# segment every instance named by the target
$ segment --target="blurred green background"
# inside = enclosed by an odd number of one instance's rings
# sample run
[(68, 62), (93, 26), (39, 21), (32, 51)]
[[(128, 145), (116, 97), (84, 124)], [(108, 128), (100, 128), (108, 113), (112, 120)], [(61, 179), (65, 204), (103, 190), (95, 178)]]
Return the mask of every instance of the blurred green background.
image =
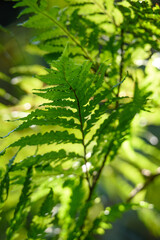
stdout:
[[(134, 59), (140, 67), (135, 72), (135, 76), (138, 80), (144, 78), (146, 82), (154, 81), (150, 87), (153, 92), (151, 103), (152, 107), (150, 112), (143, 112), (135, 117), (131, 130), (131, 134), (128, 139), (122, 146), (116, 159), (104, 169), (97, 191), (99, 196), (97, 199), (97, 211), (103, 208), (102, 204), (106, 207), (128, 199), (132, 190), (137, 186), (142, 187), (152, 175), (157, 175), (153, 181), (149, 184), (132, 199), (132, 202), (139, 202), (148, 201), (151, 205), (150, 209), (141, 209), (138, 211), (130, 211), (124, 214), (122, 218), (113, 223), (113, 228), (106, 231), (102, 237), (97, 236), (97, 239), (117, 240), (156, 240), (160, 239), (160, 176), (157, 176), (160, 172), (160, 98), (160, 53), (154, 53), (150, 59), (146, 62), (138, 56), (144, 55), (141, 48), (138, 53), (134, 52)], [(41, 99), (32, 94), (32, 89), (44, 87), (38, 79), (32, 78), (33, 74), (41, 74), (45, 73), (44, 67), (48, 65), (43, 58), (44, 53), (35, 46), (29, 44), (32, 37), (32, 31), (16, 25), (21, 21), (16, 18), (20, 10), (13, 8), (13, 3), (1, 0), (0, 5), (0, 101), (0, 136), (4, 136), (18, 125), (16, 121), (9, 122), (6, 120), (11, 120), (25, 116), (30, 110), (35, 108), (41, 103)], [(5, 232), (8, 225), (11, 214), (13, 213), (17, 192), (15, 191), (9, 199), (1, 216), (0, 231), (0, 240), (5, 240)], [(5, 140), (0, 140), (1, 150), (20, 136), (22, 132), (18, 132)], [(6, 162), (12, 155), (12, 150), (1, 159), (0, 166), (0, 175), (4, 169)], [(129, 94), (133, 83), (125, 83), (121, 91), (121, 96), (125, 93)], [(63, 6), (65, 1), (59, 1), (50, 0), (50, 4)], [(22, 235), (18, 238), (23, 240), (23, 232), (26, 229), (22, 229)], [(29, 131), (37, 131), (35, 128)], [(160, 1), (152, 1), (155, 3)], [(27, 155), (27, 151), (23, 154)]]

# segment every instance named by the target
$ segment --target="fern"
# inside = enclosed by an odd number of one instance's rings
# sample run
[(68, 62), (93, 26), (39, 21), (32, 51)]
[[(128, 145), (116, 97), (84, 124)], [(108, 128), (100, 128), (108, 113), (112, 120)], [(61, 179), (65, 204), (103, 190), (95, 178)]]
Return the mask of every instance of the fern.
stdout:
[[(13, 131), (19, 131), (33, 125), (57, 125), (61, 126), (62, 130), (45, 132), (23, 137), (8, 146), (8, 148), (19, 147), (22, 149), (27, 146), (39, 146), (46, 144), (50, 145), (54, 143), (59, 144), (63, 143), (64, 150), (48, 152), (42, 155), (37, 153), (28, 157), (20, 162), (14, 164), (10, 167), (10, 171), (15, 171), (23, 169), (29, 169), (34, 167), (44, 169), (49, 166), (53, 169), (58, 166), (67, 161), (71, 161), (73, 163), (78, 161), (81, 166), (84, 165), (87, 170), (81, 173), (82, 177), (85, 174), (89, 189), (89, 198), (91, 201), (92, 194), (105, 162), (112, 160), (121, 144), (125, 139), (129, 129), (129, 125), (135, 114), (141, 110), (146, 103), (148, 95), (139, 90), (136, 83), (134, 98), (130, 102), (116, 108), (114, 108), (109, 111), (106, 109), (111, 105), (116, 104), (117, 98), (114, 97), (113, 91), (114, 87), (109, 89), (103, 81), (107, 66), (101, 65), (96, 75), (90, 72), (91, 66), (90, 62), (85, 62), (81, 65), (75, 64), (72, 60), (67, 57), (67, 49), (58, 60), (53, 62), (52, 68), (47, 75), (38, 77), (45, 82), (53, 86), (51, 87), (36, 91), (35, 94), (52, 101), (45, 106), (32, 112), (28, 116), (23, 118), (23, 123)], [(75, 233), (79, 233), (77, 227), (82, 229), (86, 215), (90, 204), (84, 207), (79, 214), (83, 216), (78, 221), (76, 226), (71, 232), (71, 239), (75, 239)], [(78, 143), (81, 150), (81, 155), (66, 151), (64, 147), (66, 142), (72, 144)], [(39, 222), (39, 217), (35, 217), (33, 220), (34, 223), (32, 228), (39, 228), (35, 224)], [(16, 210), (14, 219), (12, 224), (16, 221), (19, 210)], [(91, 171), (87, 169), (88, 161), (92, 166)], [(93, 135), (92, 132), (96, 123), (97, 128)], [(69, 234), (70, 225), (66, 226), (67, 230), (67, 234)], [(8, 235), (10, 237), (13, 233), (10, 229)], [(72, 133), (72, 129), (76, 129), (76, 134)], [(96, 175), (92, 176), (93, 171), (97, 171)], [(88, 152), (91, 152), (91, 156), (87, 158)], [(27, 204), (27, 198), (23, 204)], [(77, 199), (77, 193), (74, 193)], [(97, 124), (100, 119), (101, 123)], [(21, 192), (23, 197), (24, 191)], [(17, 209), (21, 203), (21, 199)], [(47, 222), (51, 220), (43, 220)], [(42, 227), (43, 232), (45, 227)], [(73, 207), (71, 203), (72, 212)], [(36, 232), (37, 230), (30, 230)], [(2, 180), (5, 181), (6, 177)], [(2, 181), (2, 186), (4, 185)]]
[[(96, 138), (97, 143), (95, 147), (97, 152), (99, 152), (97, 148), (103, 148), (105, 153), (105, 148), (101, 146), (108, 146), (109, 142), (104, 145), (104, 139), (108, 139), (108, 131), (114, 128), (114, 132), (122, 132), (119, 136), (121, 138), (124, 130), (128, 129), (128, 125), (136, 113), (142, 108), (146, 101), (146, 96), (145, 95), (140, 98), (138, 103), (136, 97), (129, 103), (124, 106), (126, 107), (118, 107), (116, 114), (114, 110), (110, 114), (106, 113), (106, 108), (111, 104), (117, 100), (117, 99), (113, 97), (112, 90), (106, 89), (105, 83), (103, 87), (103, 78), (106, 70), (106, 66), (101, 66), (98, 72), (94, 75), (89, 72), (91, 65), (89, 62), (85, 62), (82, 66), (78, 65), (74, 65), (73, 61), (67, 57), (65, 53), (64, 53), (61, 58), (53, 63), (55, 70), (52, 70), (48, 75), (40, 77), (41, 81), (45, 78), (45, 82), (50, 83), (47, 79), (51, 79), (53, 76), (53, 84), (57, 86), (51, 88), (47, 88), (35, 93), (36, 94), (52, 101), (50, 106), (40, 110), (36, 110), (22, 120), (26, 121), (20, 125), (15, 131), (21, 130), (34, 124), (37, 125), (44, 125), (49, 124), (54, 125), (54, 118), (55, 120), (55, 124), (63, 127), (64, 131), (55, 131), (45, 132), (44, 134), (40, 133), (29, 136), (23, 137), (7, 147), (16, 147), (18, 146), (22, 148), (28, 145), (33, 146), (56, 143), (57, 144), (70, 142), (71, 143), (77, 143), (82, 145), (83, 151), (82, 155), (84, 159), (84, 163), (86, 163), (87, 147), (93, 143)], [(90, 138), (88, 136), (95, 124), (103, 115), (104, 121), (99, 126), (95, 133)], [(74, 128), (79, 130), (78, 138), (72, 132), (71, 134), (65, 130), (66, 126), (72, 130)], [(70, 102), (74, 102), (75, 105), (74, 112), (70, 106)], [(130, 108), (132, 115), (126, 115), (126, 114)], [(58, 106), (53, 107), (54, 102), (58, 102)], [(102, 100), (107, 102), (99, 105)], [(117, 120), (119, 121), (119, 125), (115, 125)], [(135, 111), (130, 107), (134, 105)], [(107, 95), (110, 95), (108, 100), (106, 99)], [(66, 105), (62, 101), (67, 100)], [(59, 84), (57, 81), (61, 79)], [(121, 139), (117, 139), (118, 142)]]
[[(125, 85), (127, 81), (134, 79), (133, 69), (135, 69), (134, 56), (131, 56), (133, 49), (137, 50), (143, 44), (152, 44), (155, 49), (159, 49), (159, 42), (153, 43), (153, 31), (158, 37), (159, 31), (157, 21), (151, 25), (146, 23), (147, 19), (157, 18), (158, 12), (156, 8), (152, 9), (149, 4), (144, 3), (142, 8), (140, 3), (127, 0), (116, 3), (102, 0), (98, 1), (86, 0), (66, 1), (68, 7), (61, 9), (54, 7), (50, 8), (47, 0), (15, 0), (15, 7), (22, 7), (23, 9), (19, 16), (29, 14), (29, 18), (21, 25), (35, 29), (35, 36), (32, 41), (45, 51), (51, 67), (46, 69), (46, 75), (35, 76), (44, 83), (44, 88), (34, 90), (34, 94), (42, 98), (45, 102), (25, 117), (16, 120), (22, 122), (19, 126), (2, 138), (6, 138), (11, 134), (27, 130), (34, 125), (39, 131), (21, 137), (10, 144), (1, 152), (2, 157), (9, 149), (19, 149), (8, 164), (0, 185), (1, 201), (2, 205), (7, 200), (11, 176), (18, 177), (21, 170), (27, 172), (19, 200), (9, 227), (7, 233), (8, 240), (14, 238), (20, 227), (30, 213), (32, 217), (27, 230), (27, 239), (46, 239), (48, 228), (51, 232), (51, 238), (57, 239), (55, 228), (59, 229), (59, 239), (79, 240), (92, 239), (94, 234), (104, 231), (108, 223), (118, 217), (122, 212), (132, 208), (132, 204), (123, 203), (119, 206), (112, 206), (109, 216), (107, 210), (97, 215), (89, 222), (90, 218), (89, 214), (95, 204), (96, 187), (104, 167), (114, 159), (123, 142), (127, 139), (130, 132), (131, 123), (137, 113), (147, 108), (148, 99), (151, 93), (146, 86), (139, 84), (138, 80), (134, 81), (134, 89), (130, 96), (120, 97), (121, 86)], [(44, 199), (39, 211), (32, 214), (32, 205), (42, 200)], [(145, 28), (149, 32), (150, 38), (138, 36)], [(55, 207), (59, 209), (57, 215), (53, 214)], [(23, 152), (28, 149), (27, 156), (23, 156)], [(35, 201), (34, 194), (38, 196)], [(107, 57), (110, 63), (106, 62)], [(48, 194), (48, 188), (51, 189)], [(54, 201), (53, 193), (54, 188)]]
[[(20, 16), (26, 14), (31, 13), (36, 14), (32, 16), (22, 25), (26, 27), (31, 27), (40, 30), (40, 35), (36, 36), (35, 41), (41, 41), (40, 46), (42, 49), (49, 53), (62, 53), (64, 48), (66, 44), (66, 38), (69, 38), (68, 39), (72, 44), (77, 46), (77, 52), (82, 52), (83, 55), (87, 58), (91, 60), (91, 58), (88, 52), (85, 47), (81, 45), (80, 41), (73, 34), (69, 32), (66, 26), (67, 20), (67, 14), (65, 10), (61, 11), (56, 7), (52, 7), (50, 10), (47, 6), (48, 4), (46, 0), (44, 5), (44, 1), (40, 1), (40, 6), (37, 1), (27, 1), (23, 0), (25, 1), (16, 1), (19, 2), (15, 4), (15, 7), (27, 7), (21, 12)], [(58, 39), (58, 44), (57, 42)]]
[[(24, 0), (22, 1), (18, 0), (15, 7), (27, 7), (21, 12), (20, 16), (29, 13), (33, 14), (28, 20), (23, 23), (23, 26), (37, 29), (36, 38), (32, 41), (40, 41), (39, 46), (50, 54), (55, 52), (62, 53), (67, 41), (69, 41), (71, 45), (71, 52), (72, 56), (76, 56), (80, 55), (90, 60), (94, 63), (93, 68), (97, 65), (95, 58), (99, 63), (99, 56), (101, 60), (104, 55), (108, 56), (108, 50), (109, 52), (112, 43), (112, 47), (111, 51), (114, 51), (114, 55), (118, 53), (119, 45), (121, 41), (119, 37), (120, 29), (123, 28), (124, 34), (130, 35), (129, 39), (125, 38), (127, 45), (126, 50), (134, 45), (130, 44), (135, 36), (137, 41), (133, 44), (137, 47), (143, 43), (150, 43), (157, 49), (159, 45), (158, 41), (156, 44), (154, 37), (159, 35), (158, 28), (159, 28), (158, 21), (152, 21), (158, 19), (158, 8), (152, 9), (146, 1), (142, 3), (130, 1), (129, 0), (124, 3), (113, 3), (113, 0), (110, 5), (107, 1), (97, 1), (93, 0), (89, 1), (74, 1), (70, 0), (66, 1), (69, 7), (60, 10), (56, 7), (49, 8), (47, 1), (40, 1), (39, 5), (37, 1), (28, 1)], [(139, 36), (145, 29), (147, 29), (148, 35), (144, 34), (140, 39)], [(116, 33), (118, 40), (111, 34), (115, 31), (118, 31)], [(109, 41), (104, 39), (105, 34), (109, 35)], [(148, 24), (148, 19), (151, 19), (152, 24)], [(113, 45), (113, 36), (115, 38), (115, 42)], [(106, 26), (110, 28), (111, 33)], [(102, 48), (100, 51), (97, 49)], [(92, 41), (93, 37), (95, 41)]]

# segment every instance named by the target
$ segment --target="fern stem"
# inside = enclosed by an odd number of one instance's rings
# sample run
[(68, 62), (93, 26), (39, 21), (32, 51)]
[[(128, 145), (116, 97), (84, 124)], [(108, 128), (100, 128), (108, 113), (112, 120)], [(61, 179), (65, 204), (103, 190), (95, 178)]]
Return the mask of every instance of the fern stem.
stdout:
[(86, 167), (86, 175), (87, 183), (88, 181), (89, 190), (91, 190), (91, 186), (90, 179), (87, 167), (86, 151), (85, 138), (85, 136), (83, 128), (83, 124), (81, 111), (80, 104), (77, 94), (76, 95), (76, 90), (74, 89), (73, 88), (66, 78), (65, 70), (63, 67), (64, 77), (65, 81), (66, 81), (70, 88), (73, 92), (75, 96), (77, 103), (79, 117), (80, 123), (80, 127), (82, 135), (82, 143), (84, 151), (84, 157), (83, 155), (85, 165)]
[[(119, 83), (122, 81), (123, 72), (124, 58), (124, 31), (122, 27), (121, 30), (121, 35), (120, 33), (121, 39), (121, 44), (120, 48), (121, 52), (121, 60), (119, 70), (119, 78), (118, 83)], [(118, 87), (117, 93), (116, 96), (118, 99), (119, 96), (121, 84), (119, 84)], [(116, 103), (116, 109), (118, 108), (119, 102), (117, 99)]]
[(90, 192), (91, 190), (91, 185), (88, 171), (87, 166), (86, 152), (86, 148), (85, 141), (84, 142), (85, 137), (83, 129), (83, 125), (81, 112), (79, 100), (76, 93), (74, 89), (73, 90), (73, 91), (75, 95), (77, 101), (79, 116), (80, 120), (80, 124), (82, 136), (82, 143), (84, 151), (84, 160), (86, 168), (86, 178), (88, 182), (89, 188)]
[[(94, 191), (98, 181), (100, 178), (102, 171), (103, 170), (109, 155), (112, 149), (113, 144), (114, 140), (114, 136), (110, 143), (108, 147), (107, 151), (102, 162), (102, 164), (97, 174), (94, 179), (93, 183), (90, 189), (89, 195), (86, 201), (86, 205), (91, 201)], [(85, 237), (84, 229), (85, 225), (85, 221), (87, 217), (89, 208), (88, 208), (85, 215), (83, 223), (81, 227), (81, 235), (78, 240), (82, 240), (85, 239), (86, 235)]]
[(109, 154), (112, 149), (114, 138), (113, 138), (110, 143), (108, 147), (107, 151), (105, 155), (101, 166), (97, 174), (94, 179), (91, 189), (90, 193), (88, 197), (87, 201), (90, 201), (92, 197), (92, 195), (99, 179), (101, 175), (103, 169), (108, 158)]

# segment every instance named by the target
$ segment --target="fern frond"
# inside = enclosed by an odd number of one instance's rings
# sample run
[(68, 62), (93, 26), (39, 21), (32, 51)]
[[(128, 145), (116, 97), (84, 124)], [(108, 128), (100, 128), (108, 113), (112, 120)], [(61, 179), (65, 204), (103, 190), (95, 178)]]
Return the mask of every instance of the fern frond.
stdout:
[(30, 199), (31, 189), (32, 171), (32, 167), (29, 167), (26, 174), (26, 178), (24, 184), (19, 201), (16, 207), (13, 218), (12, 219), (9, 227), (7, 231), (7, 240), (9, 240), (13, 239), (13, 237), (18, 229), (19, 229), (27, 215), (30, 209)]
[(1, 182), (0, 183), (0, 204), (4, 203), (6, 200), (8, 196), (9, 190), (10, 180), (9, 173), (11, 169), (15, 159), (17, 155), (20, 150), (18, 150), (16, 154), (12, 157), (7, 165), (7, 167), (6, 172)]
[(74, 134), (70, 134), (66, 131), (62, 132), (56, 131), (51, 131), (43, 134), (39, 133), (36, 135), (37, 134), (33, 134), (33, 135), (20, 138), (19, 140), (11, 144), (9, 147), (14, 147), (21, 146), (19, 147), (32, 146), (46, 144), (50, 144), (55, 143), (59, 144), (63, 142), (66, 143), (70, 142), (73, 143), (81, 143), (81, 139), (76, 138)]
[(38, 154), (36, 155), (30, 156), (24, 159), (20, 162), (13, 165), (11, 169), (11, 171), (15, 171), (27, 168), (33, 166), (41, 166), (43, 169), (43, 166), (47, 166), (47, 165), (51, 164), (54, 166), (55, 166), (62, 163), (62, 162), (67, 161), (71, 159), (83, 159), (83, 156), (80, 155), (74, 152), (68, 152), (68, 154), (65, 150), (61, 149), (61, 150), (57, 152), (55, 151), (48, 152), (42, 155)]
[(46, 231), (48, 227), (52, 226), (52, 224), (51, 224), (53, 220), (52, 214), (52, 210), (54, 206), (53, 194), (53, 190), (51, 188), (50, 190), (42, 205), (38, 214), (39, 215), (35, 215), (30, 226), (30, 228), (28, 232), (28, 240), (34, 240), (41, 239), (45, 239), (46, 234), (45, 230)]
[(47, 31), (46, 29), (46, 31), (41, 33), (37, 36), (34, 37), (32, 41), (34, 42), (41, 41), (45, 41), (49, 40), (56, 39), (56, 40), (61, 38), (61, 36), (63, 40), (65, 36), (64, 35), (63, 31), (60, 29), (55, 27), (55, 28), (50, 29)]
[[(34, 36), (30, 42), (39, 47), (49, 60), (50, 68), (44, 70), (48, 74), (35, 77), (44, 83), (45, 88), (34, 90), (34, 94), (43, 98), (45, 102), (25, 117), (17, 119), (21, 124), (5, 136), (6, 137), (15, 131), (17, 138), (22, 130), (19, 140), (13, 140), (0, 155), (4, 155), (6, 149), (20, 148), (8, 164), (0, 185), (0, 205), (3, 205), (8, 195), (10, 185), (14, 186), (24, 180), (20, 172), (27, 172), (21, 194), (7, 233), (7, 240), (14, 239), (19, 228), (25, 220), (30, 210), (33, 201), (38, 205), (42, 200), (43, 203), (39, 211), (35, 216), (31, 214), (32, 219), (27, 239), (46, 239), (48, 230), (52, 231), (50, 238), (68, 240), (92, 240), (92, 233), (97, 234), (99, 229), (104, 231), (108, 223), (118, 217), (125, 211), (131, 208), (131, 204), (121, 204), (107, 209), (100, 215), (90, 216), (90, 209), (96, 202), (94, 198), (94, 191), (106, 163), (112, 161), (130, 132), (131, 122), (137, 113), (146, 108), (149, 92), (144, 88), (140, 88), (136, 81), (134, 94), (127, 98), (121, 96), (120, 88), (124, 81), (123, 77), (129, 69), (127, 77), (133, 80), (132, 71), (135, 71), (137, 55), (133, 52), (139, 49), (145, 49), (146, 56), (142, 56), (147, 62), (150, 58), (149, 54), (153, 54), (154, 49), (159, 49), (160, 44), (158, 38), (160, 33), (159, 14), (159, 8), (152, 8), (150, 3), (127, 0), (123, 1), (91, 0), (66, 0), (66, 6), (61, 8), (53, 6), (54, 1), (42, 0), (13, 0), (16, 7), (24, 8), (18, 17), (28, 14), (28, 19), (20, 25), (33, 29)], [(54, 231), (58, 226), (59, 236), (54, 236)], [(53, 210), (54, 205), (58, 210), (58, 214), (54, 215)], [(33, 133), (31, 130), (33, 126), (37, 126)], [(35, 190), (30, 201), (31, 191)], [(105, 62), (109, 58), (109, 65)], [(13, 182), (9, 181), (12, 175)], [(28, 128), (30, 135), (26, 134)], [(42, 198), (46, 195), (44, 202)], [(124, 92), (127, 92), (124, 85)], [(142, 74), (137, 73), (137, 77)], [(36, 148), (35, 154), (32, 152)], [(16, 154), (22, 150), (19, 155)], [(32, 177), (32, 168), (34, 173)], [(54, 201), (53, 193), (54, 188)]]
[[(91, 55), (86, 48), (85, 43), (85, 38), (86, 34), (81, 34), (81, 36), (77, 36), (77, 30), (68, 31), (68, 23), (70, 26), (70, 30), (73, 27), (72, 20), (69, 24), (68, 19), (68, 13), (66, 7), (60, 11), (57, 7), (48, 8), (47, 3), (45, 8), (41, 8), (39, 5), (37, 0), (33, 2), (24, 0), (18, 0), (18, 3), (14, 6), (17, 7), (26, 6), (26, 8), (21, 12), (20, 16), (27, 13), (34, 13), (27, 21), (22, 24), (25, 26), (31, 28), (35, 28), (39, 31), (40, 29), (40, 34), (37, 33), (35, 40), (33, 37), (33, 41), (39, 41), (38, 46), (49, 53), (62, 53), (65, 45), (66, 41), (70, 42), (71, 49), (71, 54), (75, 56), (78, 54), (89, 60), (94, 63), (93, 59)], [(83, 24), (83, 29), (86, 29), (86, 24)], [(75, 17), (73, 20), (75, 24)], [(44, 3), (41, 0), (40, 3)]]
[[(38, 92), (35, 92), (33, 93), (39, 96), (49, 100), (56, 101), (60, 100), (61, 98), (66, 99), (71, 98), (69, 99), (74, 99), (74, 93), (70, 91), (71, 92), (67, 91), (62, 91), (64, 90), (57, 92), (59, 91), (55, 91), (55, 88), (51, 88), (47, 90), (45, 89), (44, 89)], [(55, 92), (54, 94), (52, 93)]]
[(75, 220), (80, 213), (78, 212), (81, 212), (77, 209), (77, 205), (80, 206), (80, 210), (82, 205), (83, 206), (86, 195), (86, 194), (83, 189), (84, 189), (84, 187), (82, 179), (78, 180), (78, 178), (76, 181), (71, 179), (68, 179), (65, 183), (64, 187), (68, 188), (68, 186), (72, 186), (72, 189), (68, 199), (64, 199), (63, 209), (61, 209), (61, 211), (59, 215), (59, 220), (62, 226), (60, 237), (63, 239), (74, 239), (75, 232), (75, 228), (77, 224), (77, 220), (76, 222)]
[[(56, 131), (52, 130), (49, 132), (34, 134), (30, 136), (23, 137), (11, 144), (9, 147), (18, 147), (23, 148), (26, 146), (38, 146), (46, 144), (77, 143), (82, 147), (84, 152), (83, 155), (84, 163), (87, 164), (86, 154), (91, 145), (95, 147), (92, 150), (92, 156), (89, 160), (94, 159), (97, 154), (105, 154), (105, 152), (110, 143), (110, 135), (112, 131), (116, 133), (114, 136), (119, 144), (116, 145), (118, 149), (125, 136), (126, 130), (131, 120), (134, 116), (142, 107), (142, 101), (137, 102), (137, 97), (135, 96), (136, 103), (129, 103), (125, 105), (125, 112), (121, 106), (115, 111), (113, 107), (109, 110), (110, 105), (116, 104), (117, 98), (113, 98), (113, 89), (117, 87), (120, 83), (109, 89), (104, 82), (104, 79), (107, 67), (104, 63), (101, 65), (97, 73), (93, 74), (91, 71), (91, 63), (87, 61), (80, 65), (75, 64), (67, 55), (67, 48), (62, 56), (57, 61), (53, 61), (51, 70), (48, 70), (48, 74), (40, 76), (39, 78), (46, 83), (53, 86), (49, 88), (41, 89), (37, 90), (36, 94), (52, 101), (49, 103), (43, 104), (40, 109), (34, 111), (26, 117), (22, 118), (24, 122), (17, 128), (13, 131), (19, 131), (27, 128), (33, 125), (42, 126), (62, 126), (64, 130)], [(56, 154), (54, 153), (44, 156), (37, 155), (37, 157), (30, 157), (17, 165), (15, 165), (15, 169), (18, 167), (26, 167), (34, 165), (38, 165), (41, 161), (45, 164), (50, 164), (53, 160), (60, 161), (57, 154), (60, 154), (61, 162), (65, 158), (69, 159), (70, 155), (62, 157), (61, 153)], [(78, 131), (76, 135), (65, 130), (68, 129)], [(125, 114), (130, 110), (127, 109), (131, 109), (132, 115)], [(131, 107), (133, 104), (137, 106), (134, 111)], [(92, 131), (96, 123), (96, 131)], [(97, 124), (100, 119), (101, 123)]]
[(80, 15), (91, 15), (96, 14), (101, 12), (101, 11), (94, 2), (95, 1), (89, 1), (83, 2), (85, 1), (80, 1), (77, 3), (74, 1), (67, 1), (70, 3), (70, 7), (71, 11), (73, 9), (78, 9), (79, 16)]
[[(113, 150), (111, 156), (110, 160), (113, 160), (114, 157), (122, 143), (126, 138), (130, 130), (130, 124), (136, 114), (140, 112), (141, 108), (143, 110), (146, 105), (148, 97), (150, 94), (148, 91), (147, 95), (144, 89), (139, 90), (137, 82), (135, 85), (135, 91), (134, 96), (132, 101), (119, 108), (116, 112), (114, 111), (110, 114), (108, 118), (104, 121), (96, 131), (96, 133), (92, 136), (91, 140), (87, 143), (87, 147), (96, 137), (96, 145), (94, 146), (92, 155), (94, 158), (94, 154), (98, 154), (99, 158), (101, 154), (105, 156), (107, 150), (110, 144), (112, 141), (112, 145), (111, 149)], [(111, 131), (115, 133), (112, 136)]]

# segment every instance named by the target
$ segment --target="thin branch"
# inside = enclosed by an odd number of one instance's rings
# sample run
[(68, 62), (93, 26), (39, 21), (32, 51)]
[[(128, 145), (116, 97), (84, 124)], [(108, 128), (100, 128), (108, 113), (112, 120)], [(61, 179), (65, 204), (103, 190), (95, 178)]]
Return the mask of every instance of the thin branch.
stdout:
[(142, 184), (141, 184), (135, 188), (131, 191), (130, 195), (126, 201), (126, 202), (130, 202), (137, 194), (143, 190), (154, 181), (154, 179), (158, 177), (159, 175), (160, 177), (160, 172), (157, 173), (153, 174), (151, 174), (151, 175), (147, 177), (146, 181)]

